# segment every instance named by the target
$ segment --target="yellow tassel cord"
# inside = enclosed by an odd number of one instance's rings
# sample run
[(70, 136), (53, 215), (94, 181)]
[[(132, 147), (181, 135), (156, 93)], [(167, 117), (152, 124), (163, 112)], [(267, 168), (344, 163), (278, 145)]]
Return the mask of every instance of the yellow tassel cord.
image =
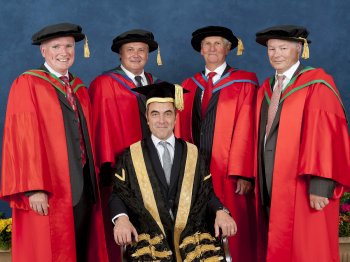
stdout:
[(84, 56), (85, 58), (89, 58), (90, 56), (90, 51), (89, 49), (87, 36), (85, 36), (84, 51)]
[(160, 48), (158, 44), (157, 58), (157, 65), (159, 66), (163, 65), (160, 53)]
[(310, 53), (308, 43), (306, 38), (298, 37), (298, 39), (300, 39), (304, 41), (303, 46), (303, 52), (301, 57), (304, 59), (308, 59), (310, 57)]
[(183, 94), (183, 90), (182, 86), (181, 86), (177, 84), (175, 84), (175, 108), (179, 110), (180, 111), (182, 111), (184, 108)]
[(242, 55), (244, 50), (244, 46), (242, 40), (238, 38), (237, 52), (237, 56), (238, 56)]

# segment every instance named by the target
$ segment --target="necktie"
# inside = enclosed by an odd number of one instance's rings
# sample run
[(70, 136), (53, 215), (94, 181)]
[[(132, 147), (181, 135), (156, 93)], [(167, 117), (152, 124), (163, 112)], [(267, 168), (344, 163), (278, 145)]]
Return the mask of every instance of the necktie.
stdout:
[(213, 84), (213, 78), (216, 74), (216, 72), (210, 72), (208, 75), (208, 80), (206, 88), (205, 87), (204, 94), (202, 100), (202, 118), (204, 118), (209, 102), (212, 96)]
[(84, 166), (86, 162), (85, 145), (84, 141), (83, 136), (79, 115), (76, 104), (76, 99), (72, 91), (72, 89), (70, 85), (68, 77), (64, 76), (61, 76), (60, 79), (64, 82), (66, 89), (66, 93), (67, 99), (69, 103), (73, 109), (75, 113), (76, 118), (78, 123), (79, 132), (80, 142), (80, 146), (81, 156), (82, 166)]
[(139, 87), (143, 86), (142, 81), (142, 77), (140, 76), (135, 76), (134, 78), (137, 84), (135, 85), (138, 87)]
[(268, 136), (273, 122), (278, 109), (278, 107), (282, 90), (283, 81), (285, 78), (285, 76), (283, 75), (277, 75), (277, 86), (274, 88), (270, 103), (268, 110), (268, 118), (266, 128), (266, 136)]
[(168, 185), (170, 185), (171, 168), (172, 166), (171, 160), (170, 153), (167, 146), (168, 143), (164, 141), (160, 141), (159, 143), (164, 149), (163, 155), (162, 156), (163, 168), (165, 175), (166, 180)]

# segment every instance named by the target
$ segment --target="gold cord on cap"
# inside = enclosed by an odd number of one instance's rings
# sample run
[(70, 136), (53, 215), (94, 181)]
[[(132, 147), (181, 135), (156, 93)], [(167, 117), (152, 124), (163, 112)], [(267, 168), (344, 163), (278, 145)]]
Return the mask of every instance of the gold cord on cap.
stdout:
[(177, 84), (175, 84), (175, 108), (176, 108), (180, 111), (182, 111), (184, 108), (183, 91), (183, 90), (182, 86), (181, 86)]
[(84, 56), (85, 58), (89, 58), (90, 56), (90, 51), (89, 49), (87, 36), (85, 36), (84, 51)]
[(160, 48), (158, 44), (157, 57), (157, 65), (159, 66), (163, 65), (162, 62), (161, 56), (160, 53)]
[(243, 54), (244, 48), (242, 40), (238, 38), (237, 52), (237, 56), (239, 56)]
[(310, 55), (308, 43), (306, 38), (298, 37), (297, 39), (303, 40), (304, 44), (303, 42), (303, 52), (301, 57), (304, 59), (308, 59)]

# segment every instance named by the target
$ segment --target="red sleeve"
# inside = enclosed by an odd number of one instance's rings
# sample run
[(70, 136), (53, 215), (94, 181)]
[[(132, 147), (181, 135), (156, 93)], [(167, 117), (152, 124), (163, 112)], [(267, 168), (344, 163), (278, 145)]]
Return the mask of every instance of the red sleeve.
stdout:
[(115, 156), (121, 154), (124, 148), (122, 148), (123, 142), (119, 140), (122, 137), (117, 135), (120, 123), (120, 113), (116, 102), (114, 80), (108, 76), (99, 76), (90, 84), (89, 93), (91, 99), (92, 111), (92, 135), (95, 147), (96, 161), (97, 166), (100, 167), (103, 163), (108, 162), (115, 163)]
[(234, 131), (232, 137), (230, 151), (229, 155), (228, 172), (229, 175), (237, 175), (249, 178), (253, 178), (253, 169), (254, 131), (255, 108), (257, 87), (250, 83), (244, 83), (238, 99), (238, 103), (240, 107), (236, 117)]
[[(350, 187), (350, 146), (347, 122), (344, 111), (339, 100), (330, 88), (323, 84), (315, 84), (309, 87), (310, 90), (306, 101), (305, 110), (303, 117), (301, 147), (299, 161), (299, 175), (309, 174), (332, 179), (345, 186)], [(328, 82), (336, 89), (332, 80)]]

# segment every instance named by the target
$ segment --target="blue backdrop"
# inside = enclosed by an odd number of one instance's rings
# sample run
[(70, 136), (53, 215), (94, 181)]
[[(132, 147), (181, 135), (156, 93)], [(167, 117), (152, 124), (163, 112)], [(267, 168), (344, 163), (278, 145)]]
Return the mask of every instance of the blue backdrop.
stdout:
[[(110, 50), (112, 39), (120, 33), (133, 28), (143, 28), (152, 31), (160, 46), (164, 65), (158, 68), (156, 64), (156, 52), (151, 54), (146, 70), (152, 72), (162, 79), (174, 82), (179, 82), (203, 68), (203, 61), (199, 53), (195, 52), (190, 45), (191, 33), (197, 28), (209, 25), (220, 25), (230, 27), (236, 35), (242, 39), (245, 46), (245, 54), (240, 57), (235, 56), (235, 51), (231, 52), (228, 61), (230, 65), (257, 73), (260, 83), (273, 73), (268, 61), (265, 48), (255, 43), (255, 34), (258, 30), (278, 24), (299, 24), (309, 28), (311, 41), (310, 50), (311, 58), (302, 63), (316, 67), (322, 67), (333, 76), (341, 94), (347, 113), (350, 113), (350, 92), (346, 86), (350, 81), (350, 51), (348, 45), (350, 38), (349, 30), (350, 18), (348, 12), (350, 5), (349, 0), (307, 0), (303, 1), (289, 0), (240, 1), (236, 0), (219, 0), (215, 1), (201, 0), (135, 0), (131, 1), (109, 0), (86, 0), (82, 1), (72, 0), (40, 0), (30, 1), (17, 0), (13, 1), (2, 1), (0, 12), (0, 69), (0, 138), (2, 133), (8, 93), (12, 82), (17, 76), (26, 70), (39, 67), (43, 61), (37, 46), (31, 46), (31, 35), (48, 24), (63, 22), (79, 23), (88, 37), (92, 57), (83, 59), (83, 43), (78, 43), (76, 51), (76, 61), (71, 71), (80, 76), (87, 85), (102, 71), (115, 67), (119, 62), (118, 56)], [(0, 211), (6, 211), (9, 216), (8, 206), (0, 202)]]

